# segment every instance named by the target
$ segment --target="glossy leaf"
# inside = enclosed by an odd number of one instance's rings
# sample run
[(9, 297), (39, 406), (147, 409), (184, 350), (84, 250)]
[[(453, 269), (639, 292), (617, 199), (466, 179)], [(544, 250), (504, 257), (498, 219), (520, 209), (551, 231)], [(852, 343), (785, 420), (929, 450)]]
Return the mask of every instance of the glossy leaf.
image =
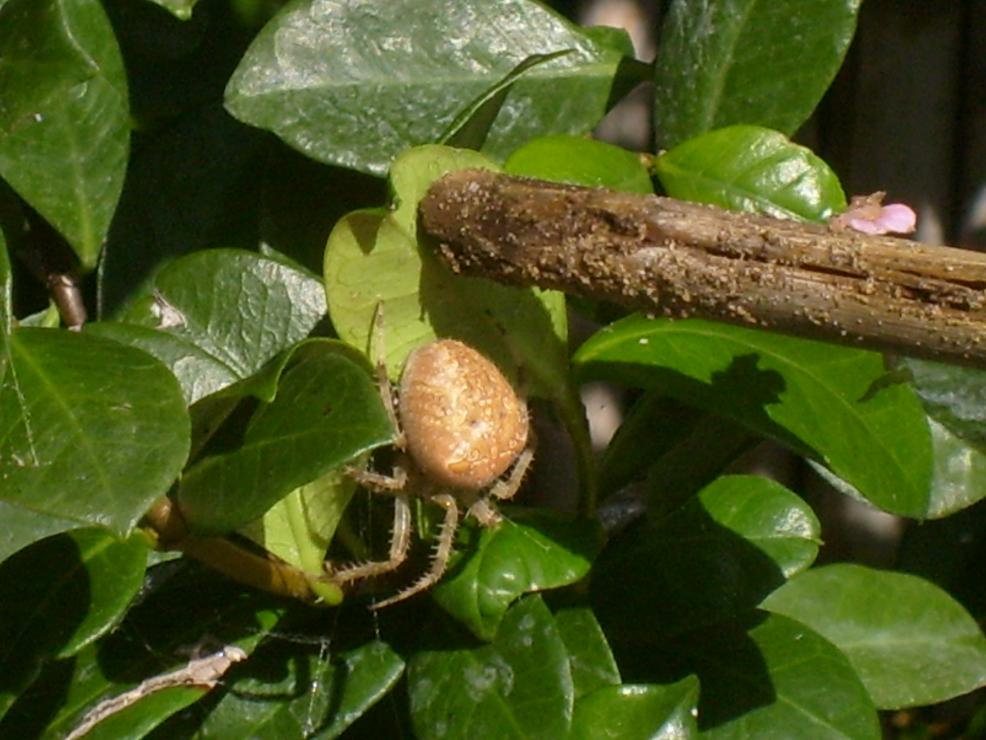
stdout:
[(913, 390), (887, 373), (879, 354), (699, 320), (649, 320), (635, 315), (604, 328), (581, 347), (574, 359), (580, 378), (607, 378), (646, 388), (658, 389), (683, 401), (728, 416), (758, 432), (774, 438), (823, 462), (881, 509), (907, 516), (924, 517), (929, 509), (929, 487), (932, 463), (930, 437), (925, 415)]
[(490, 640), (513, 601), (524, 593), (568, 585), (582, 578), (587, 573), (601, 537), (594, 524), (587, 522), (568, 522), (535, 513), (513, 521), (505, 520), (499, 526), (482, 530), (474, 550), (468, 553), (466, 561), (457, 565), (432, 592), (437, 602), (481, 638)]
[(11, 365), (0, 389), (0, 478), (3, 482), (0, 495), (7, 503), (29, 508), (36, 512), (80, 523), (107, 527), (125, 536), (155, 498), (165, 493), (177, 477), (189, 450), (189, 420), (178, 384), (168, 369), (146, 353), (111, 341), (65, 331), (21, 328), (7, 339)]
[(311, 353), (284, 374), (275, 401), (261, 406), (252, 418), (237, 449), (207, 457), (190, 468), (183, 477), (179, 491), (179, 501), (190, 525), (200, 532), (229, 532), (257, 519), (276, 502), (298, 487), (310, 482), (361, 454), (391, 441), (393, 432), (371, 373), (344, 353), (327, 346), (324, 351)]
[(754, 0), (723, 0), (713, 3), (696, 3), (680, 0), (672, 3), (663, 24), (655, 70), (655, 117), (659, 146), (668, 148), (712, 129), (737, 124), (757, 124), (791, 134), (809, 117), (837, 72), (854, 33), (860, 0), (781, 0), (765, 3)]
[(172, 263), (156, 276), (152, 288), (121, 317), (124, 322), (161, 330), (174, 338), (154, 340), (143, 333), (109, 328), (113, 336), (146, 348), (168, 364), (184, 382), (185, 394), (193, 400), (230, 385), (233, 379), (243, 379), (253, 375), (276, 355), (307, 336), (325, 314), (324, 292), (318, 280), (306, 272), (273, 259), (238, 250), (209, 250), (195, 253)]
[(81, 526), (78, 522), (57, 517), (42, 515), (28, 508), (17, 506), (0, 500), (0, 522), (4, 523), (0, 531), (0, 562), (32, 543), (58, 533), (78, 528)]
[(438, 143), (449, 146), (479, 150), (484, 144), (513, 84), (533, 68), (571, 52), (571, 50), (562, 50), (548, 54), (535, 54), (523, 60), (501, 79), (487, 89), (461, 111), (451, 123), (448, 128), (438, 139)]
[(416, 736), (424, 740), (441, 737), (447, 739), (489, 737), (503, 738), (566, 737), (571, 722), (574, 692), (567, 651), (551, 614), (539, 596), (531, 596), (521, 601), (507, 612), (491, 644), (474, 647), (418, 651), (410, 662), (408, 685), (411, 716)]
[[(10, 558), (0, 569), (0, 602), (5, 605), (0, 614), (0, 715), (4, 714), (18, 694), (33, 680), (44, 661), (73, 655), (111, 629), (121, 618), (142, 584), (147, 554), (147, 543), (138, 535), (121, 542), (104, 530), (84, 529), (46, 539)], [(39, 578), (39, 574), (52, 574), (57, 579)]]
[(484, 149), (501, 156), (519, 141), (548, 132), (586, 133), (603, 117), (622, 53), (598, 42), (557, 15), (528, 0), (507, 0), (495, 4), (470, 0), (443, 7), (423, 0), (402, 0), (382, 4), (366, 0), (345, 5), (318, 0), (304, 0), (291, 5), (264, 28), (251, 45), (226, 90), (226, 106), (239, 120), (274, 132), (292, 146), (316, 160), (383, 175), (393, 156), (407, 147), (438, 140), (458, 112), (529, 57), (564, 50), (572, 52), (536, 68), (514, 84)]
[(134, 324), (111, 322), (93, 322), (85, 326), (85, 334), (111, 340), (140, 349), (155, 357), (171, 370), (179, 382), (185, 402), (189, 406), (206, 397), (241, 380), (236, 370), (192, 341), (167, 331)]
[(703, 738), (822, 737), (878, 740), (881, 734), (876, 712), (869, 695), (847, 659), (835, 646), (799, 622), (781, 616), (759, 613), (753, 620), (727, 621), (664, 644), (648, 659), (661, 662), (659, 673), (677, 676), (697, 675), (702, 686), (698, 709), (698, 724)]
[(647, 194), (653, 193), (653, 187), (647, 170), (638, 154), (594, 139), (558, 134), (532, 140), (512, 152), (504, 164), (504, 171), (508, 174), (531, 177), (592, 187), (602, 187), (620, 191)]
[(0, 97), (5, 103), (0, 109), (0, 175), (65, 237), (85, 266), (94, 266), (106, 236), (123, 184), (129, 148), (129, 115), (126, 76), (114, 32), (100, 4), (79, 0), (10, 0), (0, 11)]
[(560, 610), (555, 615), (556, 625), (568, 651), (576, 700), (601, 688), (611, 686), (618, 686), (621, 680), (618, 668), (603, 631), (591, 609), (583, 607), (574, 607)]
[(934, 455), (934, 463), (927, 517), (933, 519), (945, 517), (972, 505), (986, 497), (986, 455), (980, 446), (970, 444), (933, 418), (929, 417)]
[(986, 638), (976, 623), (959, 604), (933, 584), (911, 575), (874, 570), (859, 565), (839, 564), (809, 571), (793, 579), (764, 602), (764, 608), (803, 622), (831, 641), (844, 652), (863, 681), (878, 707), (887, 709), (938, 703), (986, 685)]
[(986, 420), (982, 405), (986, 395), (986, 373), (977, 369), (951, 366), (929, 361), (907, 358), (902, 361), (912, 375), (914, 387), (928, 413), (934, 448), (935, 463), (928, 516), (933, 519), (943, 517), (969, 506), (986, 496)]
[(582, 740), (650, 740), (686, 740), (699, 736), (696, 720), (699, 685), (696, 677), (689, 677), (669, 686), (643, 685), (623, 685), (602, 688), (576, 701), (571, 738)]
[(765, 596), (784, 583), (785, 579), (811, 565), (819, 547), (819, 525), (810, 508), (797, 496), (776, 482), (753, 476), (723, 476), (712, 483), (676, 511), (659, 520), (639, 526), (611, 544), (598, 561), (591, 584), (593, 603), (611, 639), (630, 640), (635, 633), (650, 636), (678, 634), (757, 605)]
[(837, 176), (826, 163), (806, 148), (795, 144), (778, 132), (753, 126), (733, 126), (710, 132), (687, 141), (656, 158), (654, 168), (667, 194), (674, 198), (710, 204), (733, 210), (761, 213), (779, 218), (821, 221), (846, 208), (846, 199)]
[[(455, 275), (419, 246), (415, 239), (417, 205), (432, 182), (447, 172), (465, 168), (492, 168), (490, 161), (472, 151), (430, 146), (408, 151), (396, 160), (390, 174), (397, 207), (389, 216), (378, 212), (356, 212), (344, 218), (333, 231), (326, 248), (325, 275), (330, 315), (340, 337), (361, 351), (383, 352), (390, 377), (397, 378), (407, 355), (417, 346), (438, 336), (455, 336), (483, 352), (508, 373), (516, 376), (519, 361), (530, 376), (535, 394), (556, 398), (568, 390), (564, 298), (562, 293), (504, 286), (484, 279)], [(378, 306), (382, 318), (375, 337), (373, 328)]]
[[(17, 728), (22, 736), (35, 736), (43, 728), (46, 736), (62, 738), (78, 725), (85, 713), (104, 700), (130, 690), (144, 680), (185, 666), (189, 659), (189, 650), (199, 645), (208, 655), (222, 645), (236, 645), (249, 653), (280, 617), (266, 596), (245, 594), (235, 584), (196, 567), (176, 571), (171, 567), (171, 577), (151, 578), (144, 599), (130, 611), (122, 625), (104, 640), (87, 646), (71, 660), (52, 664), (23, 695), (0, 726), (0, 734)], [(170, 689), (144, 698), (120, 717), (127, 734), (147, 732), (175, 713), (205, 696), (206, 690), (200, 689)], [(222, 677), (230, 681), (241, 668), (241, 664)], [(109, 737), (113, 737), (114, 723), (107, 720)]]
[(360, 647), (338, 654), (305, 646), (277, 645), (281, 649), (260, 654), (246, 669), (248, 674), (232, 684), (229, 691), (210, 714), (196, 736), (200, 738), (223, 737), (259, 737), (289, 740), (295, 738), (333, 738), (339, 735), (391, 689), (403, 673), (404, 660), (382, 641), (371, 641)]

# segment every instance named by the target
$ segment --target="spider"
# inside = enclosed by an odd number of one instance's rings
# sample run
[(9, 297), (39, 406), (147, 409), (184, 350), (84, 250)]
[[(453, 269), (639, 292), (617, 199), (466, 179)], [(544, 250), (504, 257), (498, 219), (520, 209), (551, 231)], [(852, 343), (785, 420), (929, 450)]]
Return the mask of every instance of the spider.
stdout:
[(429, 569), (411, 585), (369, 608), (377, 609), (399, 602), (434, 585), (446, 571), (460, 519), (460, 505), (483, 526), (495, 526), (501, 519), (491, 499), (506, 500), (515, 495), (534, 456), (527, 407), (494, 364), (467, 344), (451, 339), (439, 339), (417, 348), (408, 356), (401, 376), (396, 402), (384, 368), (378, 368), (380, 393), (397, 432), (396, 446), (401, 453), (391, 476), (367, 470), (349, 470), (356, 481), (371, 491), (394, 496), (394, 520), (388, 559), (350, 564), (337, 569), (325, 563), (330, 580), (340, 586), (394, 571), (404, 562), (410, 549), (411, 523), (410, 495), (418, 496), (445, 509)]

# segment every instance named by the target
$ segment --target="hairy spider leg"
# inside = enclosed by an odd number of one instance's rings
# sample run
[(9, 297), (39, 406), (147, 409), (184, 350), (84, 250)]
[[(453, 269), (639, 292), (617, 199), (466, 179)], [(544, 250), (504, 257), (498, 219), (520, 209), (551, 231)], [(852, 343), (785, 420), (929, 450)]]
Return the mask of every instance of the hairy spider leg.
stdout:
[(445, 516), (439, 532), (434, 553), (429, 570), (414, 583), (393, 596), (373, 604), (368, 608), (375, 610), (397, 603), (427, 589), (439, 581), (447, 568), (459, 520), (459, 512), (456, 499), (453, 495), (446, 493), (438, 493), (428, 497), (429, 501), (433, 502), (445, 509)]
[[(394, 519), (388, 556), (387, 560), (361, 562), (347, 565), (329, 572), (330, 580), (340, 586), (349, 582), (380, 575), (394, 571), (406, 560), (410, 545), (411, 531), (411, 510), (407, 495), (403, 493), (395, 493), (391, 490), (394, 495)], [(327, 570), (331, 569), (331, 564), (327, 561), (324, 565)]]
[(518, 456), (506, 480), (497, 480), (489, 490), (489, 495), (499, 500), (509, 500), (517, 493), (532, 462), (534, 454), (533, 448), (530, 444)]
[(502, 516), (490, 499), (508, 500), (516, 494), (520, 487), (533, 459), (533, 449), (529, 446), (523, 450), (514, 463), (506, 480), (500, 480), (493, 484), (487, 493), (474, 501), (470, 506), (467, 512), (467, 516), (471, 516), (477, 520), (482, 527), (496, 527), (502, 520)]

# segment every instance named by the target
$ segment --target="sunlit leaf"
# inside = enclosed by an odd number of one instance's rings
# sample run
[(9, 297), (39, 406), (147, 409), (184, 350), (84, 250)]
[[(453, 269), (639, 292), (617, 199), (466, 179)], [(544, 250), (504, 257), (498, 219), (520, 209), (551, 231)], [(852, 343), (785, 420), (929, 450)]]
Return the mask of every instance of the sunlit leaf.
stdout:
[(597, 528), (590, 522), (567, 522), (545, 516), (532, 515), (519, 518), (515, 521), (505, 520), (498, 527), (483, 529), (474, 548), (469, 548), (468, 560), (457, 565), (434, 591), (434, 597), (443, 608), (467, 625), (475, 634), (486, 639), (492, 637), (512, 602), (526, 592), (555, 588), (575, 582), (587, 573), (600, 538)]
[(938, 703), (986, 685), (986, 638), (976, 623), (960, 605), (936, 586), (915, 576), (875, 570), (852, 564), (838, 564), (808, 571), (793, 579), (764, 602), (764, 608), (803, 622), (831, 641), (845, 653), (865, 684), (878, 708), (887, 709)]
[(465, 0), (446, 6), (420, 0), (399, 0), (381, 4), (365, 0), (344, 5), (323, 0), (306, 0), (294, 3), (260, 31), (226, 88), (226, 106), (241, 121), (273, 131), (290, 145), (321, 161), (383, 175), (395, 154), (411, 146), (437, 141), (458, 112), (529, 57), (568, 49), (572, 52), (532, 69), (513, 85), (484, 149), (500, 156), (531, 136), (554, 132), (585, 133), (603, 117), (622, 54), (537, 4), (526, 0), (506, 0), (493, 4), (479, 0)]
[(839, 179), (828, 165), (808, 149), (792, 142), (779, 132), (752, 126), (734, 126), (695, 137), (656, 158), (654, 168), (667, 194), (675, 198), (715, 205), (728, 209), (765, 214), (779, 218), (822, 221), (845, 209), (846, 201)]
[(0, 495), (6, 502), (59, 518), (109, 528), (125, 536), (154, 499), (166, 492), (177, 477), (189, 450), (189, 419), (176, 379), (162, 364), (144, 352), (104, 339), (60, 330), (20, 328), (8, 338), (9, 368), (0, 391)]
[(664, 392), (685, 402), (727, 416), (756, 431), (772, 437), (824, 463), (876, 505), (891, 512), (913, 517), (925, 517), (929, 508), (929, 486), (932, 466), (930, 436), (922, 405), (910, 387), (888, 373), (879, 354), (700, 320), (649, 320), (635, 315), (606, 327), (584, 344), (575, 355), (575, 362), (580, 378), (604, 378)]

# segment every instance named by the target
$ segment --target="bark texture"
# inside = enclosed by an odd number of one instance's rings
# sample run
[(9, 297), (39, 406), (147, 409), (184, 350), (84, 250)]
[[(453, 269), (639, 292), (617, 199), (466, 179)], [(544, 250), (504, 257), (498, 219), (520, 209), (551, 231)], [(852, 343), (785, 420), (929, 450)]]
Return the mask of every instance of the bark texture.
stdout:
[(451, 173), (434, 184), (419, 206), (421, 229), (439, 242), (441, 255), (453, 270), (514, 284), (553, 288), (655, 314), (702, 317), (901, 354), (986, 366), (986, 254), (945, 247), (929, 246), (893, 237), (874, 237), (820, 225), (755, 216), (656, 196), (641, 196), (512, 177), (478, 170)]

